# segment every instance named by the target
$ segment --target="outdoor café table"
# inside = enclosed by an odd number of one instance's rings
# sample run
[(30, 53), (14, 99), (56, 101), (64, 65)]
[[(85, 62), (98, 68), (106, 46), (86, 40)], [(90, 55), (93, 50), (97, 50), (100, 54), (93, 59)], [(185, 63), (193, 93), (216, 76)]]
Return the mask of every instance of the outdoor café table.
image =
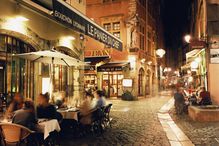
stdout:
[(71, 119), (78, 121), (78, 114), (79, 110), (76, 108), (72, 108), (68, 109), (61, 109), (57, 110), (58, 112), (62, 114), (64, 120), (65, 119), (69, 119), (73, 120)]
[(55, 119), (48, 120), (44, 119), (40, 119), (39, 118), (38, 123), (37, 127), (38, 131), (39, 132), (44, 134), (44, 140), (49, 136), (50, 132), (51, 132), (55, 131), (60, 132), (61, 129), (59, 124), (57, 120)]

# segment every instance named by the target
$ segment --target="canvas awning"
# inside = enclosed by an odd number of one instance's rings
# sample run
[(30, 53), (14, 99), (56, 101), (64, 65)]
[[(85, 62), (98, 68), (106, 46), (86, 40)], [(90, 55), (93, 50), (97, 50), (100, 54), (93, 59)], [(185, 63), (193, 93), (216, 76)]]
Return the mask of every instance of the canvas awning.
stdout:
[(89, 65), (94, 65), (102, 61), (107, 63), (109, 59), (109, 56), (100, 56), (98, 57), (85, 57), (84, 61), (87, 63), (91, 64)]

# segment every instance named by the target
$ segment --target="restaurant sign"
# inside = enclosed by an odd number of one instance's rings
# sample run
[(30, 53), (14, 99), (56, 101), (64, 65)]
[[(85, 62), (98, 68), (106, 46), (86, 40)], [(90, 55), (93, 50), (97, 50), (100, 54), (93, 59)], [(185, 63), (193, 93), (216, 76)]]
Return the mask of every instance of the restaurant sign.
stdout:
[(106, 56), (110, 56), (111, 52), (111, 50), (109, 49), (103, 49), (105, 50), (101, 49), (103, 50), (85, 50), (85, 56), (88, 57), (99, 57)]
[(91, 20), (77, 10), (61, 0), (53, 0), (53, 15), (57, 21), (58, 21), (77, 31), (86, 35), (96, 40), (120, 51), (122, 51), (122, 44), (121, 40), (120, 40), (108, 32)]

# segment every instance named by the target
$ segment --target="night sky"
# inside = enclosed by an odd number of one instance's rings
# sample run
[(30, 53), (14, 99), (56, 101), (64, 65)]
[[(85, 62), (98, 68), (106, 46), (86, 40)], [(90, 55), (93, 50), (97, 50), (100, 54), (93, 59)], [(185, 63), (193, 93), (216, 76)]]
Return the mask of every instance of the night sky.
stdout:
[[(184, 45), (183, 38), (184, 35), (188, 33), (189, 33), (190, 23), (190, 14), (191, 0), (163, 0), (163, 10), (162, 14), (164, 25), (165, 44), (168, 49), (169, 50), (170, 50), (173, 57), (172, 59), (176, 60), (177, 55), (177, 51), (176, 50)], [(171, 64), (174, 65), (178, 65), (176, 64)]]

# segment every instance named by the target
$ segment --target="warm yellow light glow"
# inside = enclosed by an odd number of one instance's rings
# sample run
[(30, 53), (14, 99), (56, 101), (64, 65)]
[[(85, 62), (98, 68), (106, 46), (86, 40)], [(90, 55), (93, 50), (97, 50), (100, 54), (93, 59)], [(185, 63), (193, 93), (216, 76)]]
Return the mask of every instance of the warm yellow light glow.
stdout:
[(75, 37), (71, 36), (65, 36), (67, 37), (62, 37), (59, 42), (59, 45), (62, 46), (69, 48), (73, 48), (73, 40), (75, 40)]
[(42, 93), (45, 94), (47, 92), (51, 93), (50, 92), (50, 78), (42, 78)]
[(198, 63), (199, 63), (203, 60), (199, 57), (198, 57), (194, 59), (196, 60), (195, 61)]
[(66, 39), (71, 40), (75, 40), (75, 37), (71, 36), (67, 36), (69, 37), (66, 37)]
[(141, 62), (141, 63), (145, 63), (146, 59), (142, 59)]
[(5, 22), (3, 24), (3, 29), (5, 29), (17, 32), (24, 34), (26, 34), (27, 30), (25, 26), (25, 24), (28, 20), (28, 19), (22, 16), (19, 16), (15, 17), (7, 18)]
[(161, 59), (166, 53), (166, 51), (162, 49), (158, 49), (157, 51), (156, 49), (156, 53)]
[(186, 35), (184, 38), (187, 43), (190, 43), (191, 37), (190, 35)]
[(193, 82), (193, 77), (191, 75), (188, 79), (189, 84), (190, 83)]
[(130, 63), (131, 69), (135, 69), (136, 65), (136, 57), (134, 56), (129, 56), (128, 59)]
[(29, 21), (29, 19), (25, 17), (21, 16), (18, 16), (14, 18), (16, 21), (24, 22)]
[(148, 61), (148, 65), (151, 65), (152, 63), (152, 61)]
[(189, 70), (188, 69), (187, 74), (191, 74), (191, 71)]
[(191, 69), (197, 69), (199, 65), (199, 63), (195, 61), (194, 60), (191, 64)]

